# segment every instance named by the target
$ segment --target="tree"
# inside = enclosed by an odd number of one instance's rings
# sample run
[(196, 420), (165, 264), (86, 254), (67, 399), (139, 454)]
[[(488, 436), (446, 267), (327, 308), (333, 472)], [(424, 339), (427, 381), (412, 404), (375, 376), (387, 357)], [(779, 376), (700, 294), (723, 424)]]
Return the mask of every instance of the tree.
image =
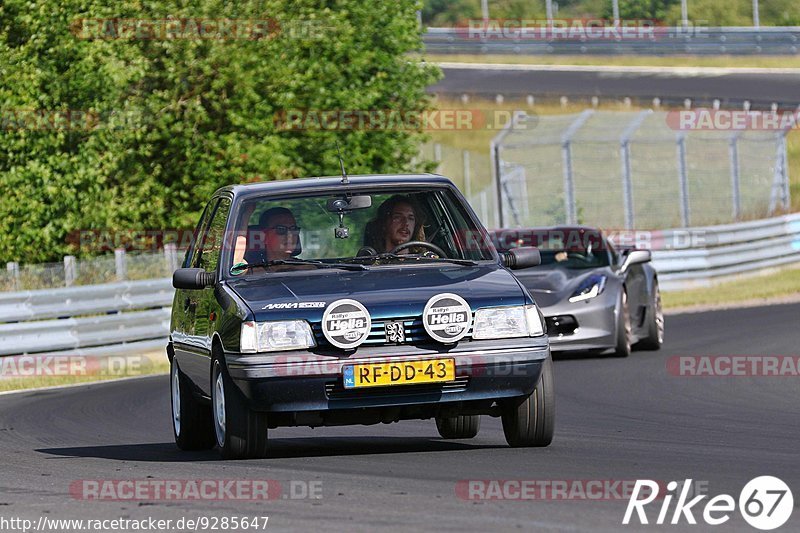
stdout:
[[(431, 106), (424, 89), (439, 77), (436, 68), (410, 59), (408, 53), (421, 47), (414, 0), (385, 2), (288, 0), (244, 1), (231, 6), (221, 1), (169, 2), (152, 0), (118, 5), (97, 0), (8, 0), (0, 8), (0, 127), (0, 179), (5, 193), (0, 200), (0, 261), (17, 260), (27, 262), (54, 260), (73, 250), (67, 242), (68, 233), (82, 229), (148, 229), (192, 227), (211, 191), (225, 184), (337, 173), (335, 142), (339, 142), (351, 173), (413, 171), (412, 159), (417, 153), (421, 133), (414, 131), (305, 130), (281, 132), (274, 119), (286, 110), (400, 110), (419, 113)], [(248, 38), (170, 38), (154, 29), (149, 38), (120, 38), (128, 20), (162, 21), (168, 17), (182, 21), (180, 37), (192, 37), (191, 21), (232, 19)], [(56, 123), (31, 124), (35, 116), (55, 118)], [(268, 32), (256, 32), (258, 21), (268, 21)], [(82, 121), (74, 110), (89, 112)], [(76, 118), (65, 126), (63, 116)]]

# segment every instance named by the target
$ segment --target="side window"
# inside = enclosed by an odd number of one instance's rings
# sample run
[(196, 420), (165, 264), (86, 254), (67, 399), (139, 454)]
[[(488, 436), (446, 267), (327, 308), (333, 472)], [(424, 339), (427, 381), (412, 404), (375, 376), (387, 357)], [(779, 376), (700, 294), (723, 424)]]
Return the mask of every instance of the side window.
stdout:
[(188, 268), (196, 264), (200, 246), (201, 237), (205, 234), (209, 220), (218, 202), (218, 199), (213, 199), (207, 204), (195, 229), (191, 245), (187, 250), (184, 260), (183, 265), (184, 268)]
[(218, 265), (222, 248), (224, 235), (227, 222), (231, 207), (231, 200), (222, 197), (212, 217), (207, 231), (204, 236), (202, 248), (200, 252), (198, 267), (202, 268), (208, 272), (215, 271)]

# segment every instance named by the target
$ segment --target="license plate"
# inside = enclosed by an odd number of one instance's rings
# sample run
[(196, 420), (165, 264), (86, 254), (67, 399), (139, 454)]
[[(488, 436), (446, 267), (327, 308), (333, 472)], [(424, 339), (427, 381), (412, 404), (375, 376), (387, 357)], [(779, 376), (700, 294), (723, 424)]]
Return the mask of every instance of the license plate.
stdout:
[(346, 389), (409, 384), (441, 383), (455, 380), (455, 363), (453, 358), (445, 359), (388, 362), (348, 365), (343, 368), (343, 382)]

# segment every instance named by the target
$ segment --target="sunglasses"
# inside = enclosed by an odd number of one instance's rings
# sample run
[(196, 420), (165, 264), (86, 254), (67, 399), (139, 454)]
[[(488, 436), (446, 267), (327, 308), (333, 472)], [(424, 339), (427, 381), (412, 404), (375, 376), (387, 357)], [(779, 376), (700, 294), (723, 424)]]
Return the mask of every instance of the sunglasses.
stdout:
[(290, 233), (293, 234), (298, 234), (301, 229), (299, 226), (293, 226), (277, 225), (273, 227), (267, 228), (266, 229), (274, 231), (278, 236), (284, 236)]

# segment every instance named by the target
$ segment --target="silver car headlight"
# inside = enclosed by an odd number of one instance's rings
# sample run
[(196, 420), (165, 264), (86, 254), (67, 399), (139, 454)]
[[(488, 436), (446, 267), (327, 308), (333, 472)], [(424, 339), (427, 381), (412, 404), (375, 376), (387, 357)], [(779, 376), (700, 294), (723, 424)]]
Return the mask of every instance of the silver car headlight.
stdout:
[(607, 277), (603, 275), (592, 275), (582, 282), (578, 288), (573, 293), (568, 300), (570, 303), (574, 303), (591, 299), (600, 295), (603, 291), (606, 285)]
[(475, 323), (472, 337), (477, 340), (540, 336), (544, 334), (544, 329), (539, 312), (535, 305), (488, 308), (478, 309), (475, 314)]
[(304, 320), (290, 320), (288, 321), (264, 322), (243, 322), (241, 326), (240, 349), (241, 353), (252, 353), (304, 349), (317, 346), (309, 324)]

